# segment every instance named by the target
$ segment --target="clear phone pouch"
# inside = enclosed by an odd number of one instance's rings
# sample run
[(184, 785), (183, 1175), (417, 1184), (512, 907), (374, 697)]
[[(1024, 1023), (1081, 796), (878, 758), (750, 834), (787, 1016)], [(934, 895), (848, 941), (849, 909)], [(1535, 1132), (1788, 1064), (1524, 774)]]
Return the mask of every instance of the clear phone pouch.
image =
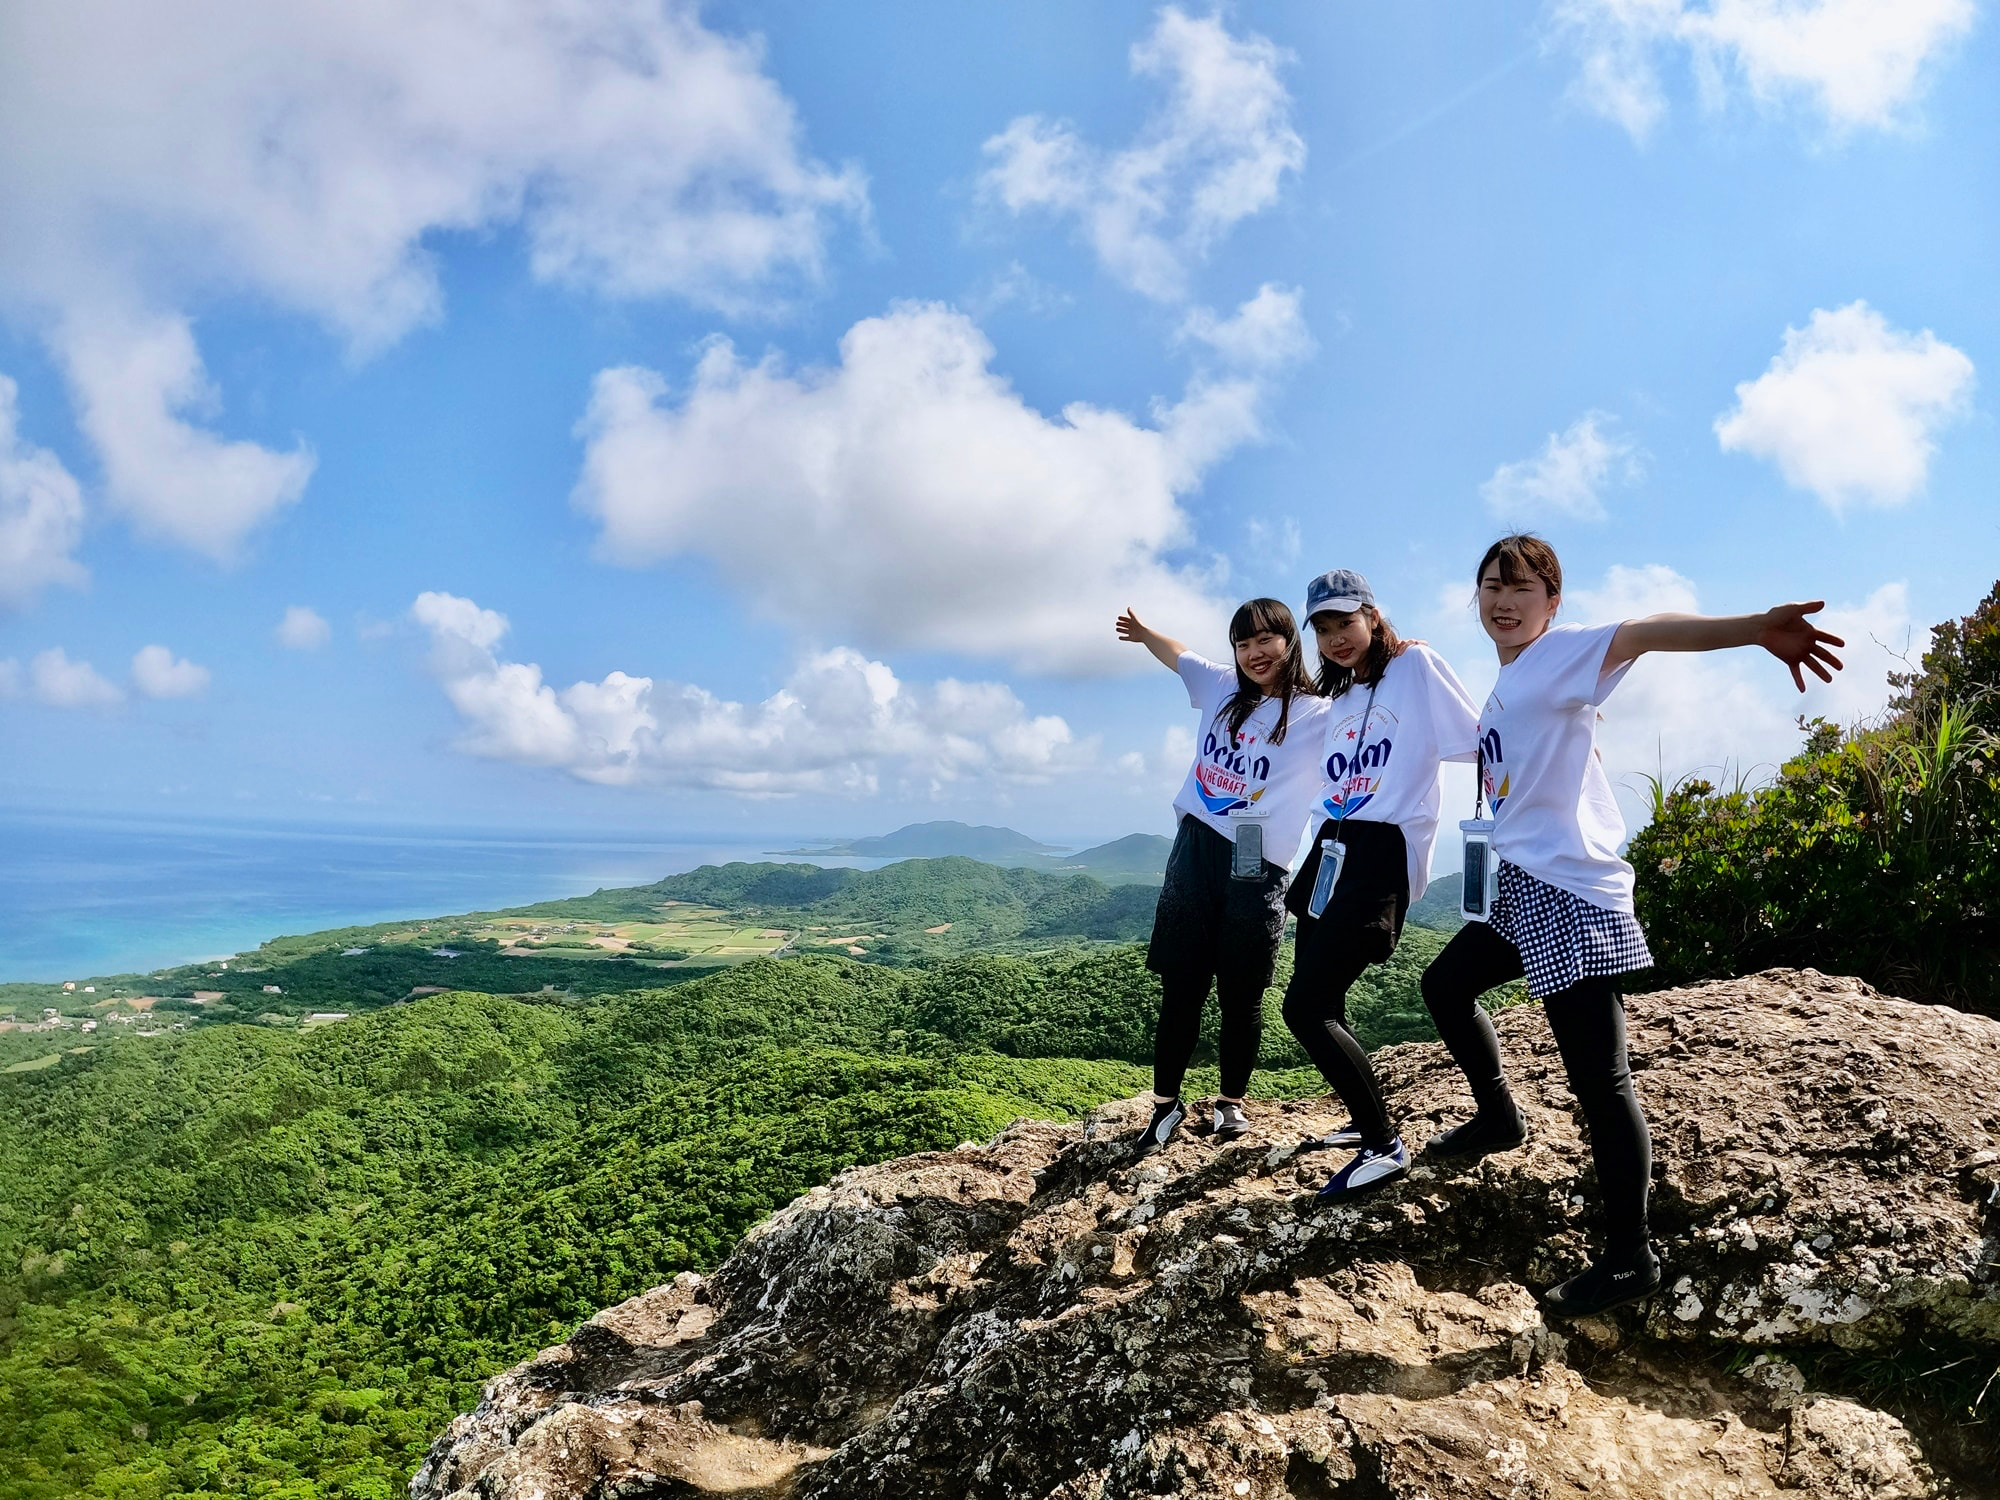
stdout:
[(1338, 882), (1344, 862), (1346, 850), (1343, 842), (1333, 839), (1323, 839), (1320, 843), (1321, 860), (1308, 905), (1308, 914), (1315, 919), (1321, 917)]
[(1490, 843), (1495, 821), (1487, 817), (1460, 821), (1463, 854), (1462, 873), (1461, 915), (1468, 920), (1489, 921), (1497, 897), (1499, 860)]
[(1230, 872), (1232, 878), (1240, 880), (1257, 880), (1262, 878), (1264, 871), (1264, 820), (1260, 817), (1239, 815), (1232, 820), (1234, 834)]

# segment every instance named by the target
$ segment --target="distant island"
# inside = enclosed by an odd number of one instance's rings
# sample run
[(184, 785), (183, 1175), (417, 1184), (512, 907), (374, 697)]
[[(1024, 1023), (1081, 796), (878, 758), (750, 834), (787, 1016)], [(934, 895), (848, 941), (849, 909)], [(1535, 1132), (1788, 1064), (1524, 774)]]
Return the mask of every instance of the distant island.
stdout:
[(779, 854), (901, 858), (935, 858), (959, 856), (997, 862), (1017, 859), (1026, 862), (1062, 853), (1059, 847), (1041, 843), (1011, 829), (987, 825), (970, 825), (956, 821), (933, 821), (910, 824), (885, 835), (862, 838), (814, 848), (771, 851)]
[(811, 848), (772, 852), (797, 857), (945, 858), (964, 857), (1004, 867), (1030, 868), (1053, 873), (1088, 874), (1108, 884), (1161, 882), (1173, 841), (1160, 835), (1137, 833), (1071, 854), (1012, 829), (945, 820), (907, 825), (890, 833)]

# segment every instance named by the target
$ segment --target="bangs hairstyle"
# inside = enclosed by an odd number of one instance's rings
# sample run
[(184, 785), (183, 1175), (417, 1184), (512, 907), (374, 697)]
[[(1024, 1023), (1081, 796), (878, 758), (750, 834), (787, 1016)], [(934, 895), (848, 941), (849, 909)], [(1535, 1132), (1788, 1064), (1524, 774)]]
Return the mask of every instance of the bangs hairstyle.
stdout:
[[(1341, 667), (1322, 656), (1316, 686), (1322, 695), (1337, 696), (1358, 680), (1365, 684), (1379, 683), (1388, 663), (1401, 648), (1401, 640), (1388, 619), (1377, 607), (1363, 604), (1356, 612), (1368, 617), (1371, 623), (1371, 645), (1355, 667)], [(1339, 613), (1331, 610), (1319, 613)]]
[(1487, 569), (1498, 562), (1500, 579), (1509, 586), (1521, 584), (1531, 576), (1541, 579), (1552, 599), (1562, 593), (1562, 572), (1560, 563), (1552, 547), (1544, 540), (1531, 534), (1517, 533), (1500, 538), (1488, 548), (1475, 572), (1475, 590), (1480, 587)]
[[(1229, 624), (1229, 637), (1232, 647), (1265, 632), (1281, 636), (1288, 644), (1280, 669), (1275, 694), (1282, 700), (1277, 724), (1268, 738), (1272, 745), (1282, 744), (1287, 732), (1291, 699), (1298, 693), (1315, 694), (1315, 685), (1305, 669), (1302, 643), (1295, 619), (1287, 604), (1269, 597), (1248, 600), (1237, 609)], [(1245, 721), (1266, 695), (1237, 665), (1237, 689), (1223, 706), (1233, 746)]]

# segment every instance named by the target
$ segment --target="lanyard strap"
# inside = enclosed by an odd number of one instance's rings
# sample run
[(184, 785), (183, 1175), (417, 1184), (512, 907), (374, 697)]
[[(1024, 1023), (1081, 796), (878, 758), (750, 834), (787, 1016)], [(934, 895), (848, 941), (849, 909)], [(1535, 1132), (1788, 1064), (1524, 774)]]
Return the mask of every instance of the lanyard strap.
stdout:
[[(1384, 670), (1370, 686), (1361, 727), (1357, 741), (1356, 759), (1366, 747), (1366, 735), (1372, 713), (1372, 707), (1381, 678), (1386, 673), (1386, 665)], [(1340, 808), (1334, 819), (1333, 839), (1338, 843), (1347, 810), (1347, 799), (1343, 797)]]
[(1475, 800), (1474, 817), (1477, 821), (1485, 816), (1484, 766), (1483, 735), (1478, 742), (1475, 778)]

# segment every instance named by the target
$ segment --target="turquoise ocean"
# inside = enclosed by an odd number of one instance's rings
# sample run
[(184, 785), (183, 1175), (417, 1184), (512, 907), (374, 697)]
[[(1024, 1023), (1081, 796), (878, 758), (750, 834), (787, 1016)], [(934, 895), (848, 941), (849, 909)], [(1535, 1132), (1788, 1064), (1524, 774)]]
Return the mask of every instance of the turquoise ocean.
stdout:
[[(0, 811), (0, 981), (51, 981), (148, 970), (241, 952), (275, 936), (403, 918), (494, 909), (650, 882), (709, 863), (778, 858), (767, 851), (800, 847), (797, 836), (552, 836), (492, 830), (297, 825)], [(815, 856), (812, 862), (873, 867), (886, 861)]]

